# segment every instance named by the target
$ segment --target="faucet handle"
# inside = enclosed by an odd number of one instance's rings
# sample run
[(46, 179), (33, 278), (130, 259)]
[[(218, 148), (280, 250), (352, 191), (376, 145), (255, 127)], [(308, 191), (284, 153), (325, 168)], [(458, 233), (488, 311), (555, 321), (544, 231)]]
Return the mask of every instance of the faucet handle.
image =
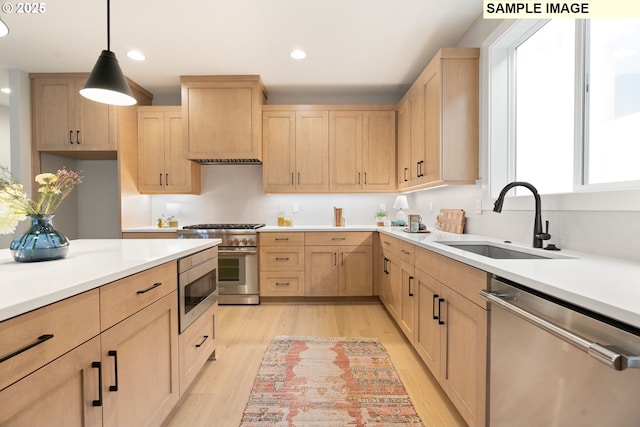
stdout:
[(552, 236), (548, 233), (549, 229), (549, 222), (547, 219), (545, 222), (545, 232), (536, 234), (536, 236), (535, 237), (542, 240), (549, 240), (551, 237)]

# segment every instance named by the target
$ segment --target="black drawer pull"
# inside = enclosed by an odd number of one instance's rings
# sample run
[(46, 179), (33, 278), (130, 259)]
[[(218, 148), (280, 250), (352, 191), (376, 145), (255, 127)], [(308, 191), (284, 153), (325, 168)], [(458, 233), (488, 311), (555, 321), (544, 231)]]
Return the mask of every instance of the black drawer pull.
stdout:
[(412, 285), (414, 278), (415, 277), (411, 276), (408, 279), (408, 296), (413, 297), (414, 295), (413, 291), (412, 290)]
[(148, 292), (162, 285), (162, 282), (156, 282), (150, 287), (146, 289), (142, 290), (139, 290), (135, 293), (139, 294), (143, 294)]
[(69, 144), (73, 144), (72, 137), (73, 132), (74, 131), (70, 130), (69, 140)]
[(333, 237), (332, 240), (346, 240), (346, 238), (344, 237)]
[(290, 239), (288, 238), (275, 238), (276, 241), (287, 241)]
[(289, 286), (289, 282), (276, 282), (275, 285), (278, 286)]
[(289, 259), (289, 257), (276, 257), (275, 260), (278, 261), (288, 261)]
[(202, 346), (206, 342), (209, 337), (210, 336), (203, 336), (203, 338), (201, 342), (195, 345), (196, 348), (198, 348)]
[(109, 387), (109, 391), (113, 392), (117, 392), (118, 390), (118, 378), (117, 357), (117, 351), (113, 350), (109, 350), (108, 352), (108, 356), (113, 357), (114, 357), (114, 371), (115, 385), (110, 385)]
[(101, 362), (97, 361), (93, 361), (91, 366), (98, 369), (98, 385), (99, 395), (98, 400), (93, 400), (92, 402), (92, 406), (97, 407), (102, 406), (103, 397), (102, 384), (102, 373)]
[(10, 354), (5, 356), (0, 359), (0, 363), (4, 362), (30, 349), (41, 344), (55, 336), (52, 334), (46, 334), (38, 337), (36, 341)]
[(80, 138), (79, 134), (80, 136), (80, 132), (79, 130), (75, 131), (77, 132), (76, 141), (77, 144), (81, 144)]

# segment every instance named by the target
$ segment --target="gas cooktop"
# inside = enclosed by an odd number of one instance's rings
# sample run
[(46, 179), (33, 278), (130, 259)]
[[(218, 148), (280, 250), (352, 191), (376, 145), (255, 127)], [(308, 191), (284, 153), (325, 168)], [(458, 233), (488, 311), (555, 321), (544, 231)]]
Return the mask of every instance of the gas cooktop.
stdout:
[(197, 224), (195, 225), (184, 226), (183, 229), (211, 230), (222, 229), (227, 229), (250, 230), (255, 230), (259, 228), (264, 227), (265, 224)]

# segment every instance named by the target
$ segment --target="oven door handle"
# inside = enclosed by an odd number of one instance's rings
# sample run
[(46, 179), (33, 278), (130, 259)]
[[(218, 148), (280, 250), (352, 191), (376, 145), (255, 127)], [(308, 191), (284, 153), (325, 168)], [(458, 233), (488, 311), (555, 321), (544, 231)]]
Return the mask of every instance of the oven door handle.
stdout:
[(493, 293), (483, 289), (480, 294), (483, 298), (545, 331), (578, 348), (584, 351), (590, 356), (602, 363), (616, 370), (624, 370), (628, 368), (640, 368), (640, 356), (630, 356), (618, 353), (598, 343), (590, 341), (579, 335), (551, 322), (548, 321), (501, 298), (501, 294)]
[(233, 250), (219, 249), (218, 251), (218, 255), (256, 255), (258, 250), (254, 249), (243, 249)]

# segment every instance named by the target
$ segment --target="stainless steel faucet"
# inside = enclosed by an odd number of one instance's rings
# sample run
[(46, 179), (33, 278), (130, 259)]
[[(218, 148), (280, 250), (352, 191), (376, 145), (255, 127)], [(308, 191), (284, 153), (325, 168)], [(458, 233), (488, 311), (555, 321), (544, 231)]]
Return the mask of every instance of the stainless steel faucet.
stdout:
[(505, 197), (507, 192), (514, 187), (519, 186), (525, 187), (533, 193), (535, 201), (535, 212), (533, 236), (533, 248), (543, 248), (543, 240), (548, 240), (552, 236), (548, 233), (549, 221), (546, 221), (546, 228), (545, 232), (542, 231), (541, 208), (541, 200), (537, 190), (534, 186), (527, 182), (520, 182), (516, 181), (508, 184), (502, 189), (500, 194), (494, 205), (493, 211), (499, 213), (501, 212)]

